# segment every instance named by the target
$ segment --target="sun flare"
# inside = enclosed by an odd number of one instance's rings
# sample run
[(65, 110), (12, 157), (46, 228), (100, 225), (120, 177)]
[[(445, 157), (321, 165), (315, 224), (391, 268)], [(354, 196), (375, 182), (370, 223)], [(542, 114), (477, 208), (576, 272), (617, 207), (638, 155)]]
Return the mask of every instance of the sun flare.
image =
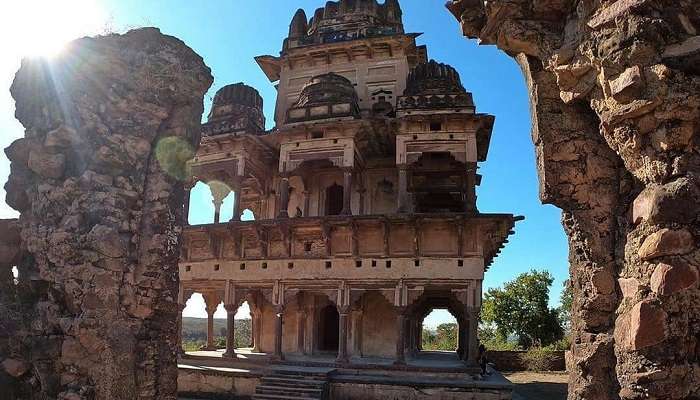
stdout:
[(23, 56), (53, 56), (59, 53), (65, 46), (70, 41), (83, 36), (99, 34), (104, 31), (107, 19), (99, 0), (22, 0), (20, 1), (7, 1), (2, 6), (4, 17), (0, 29), (0, 33), (3, 37), (12, 39), (7, 41), (10, 45), (13, 53)]

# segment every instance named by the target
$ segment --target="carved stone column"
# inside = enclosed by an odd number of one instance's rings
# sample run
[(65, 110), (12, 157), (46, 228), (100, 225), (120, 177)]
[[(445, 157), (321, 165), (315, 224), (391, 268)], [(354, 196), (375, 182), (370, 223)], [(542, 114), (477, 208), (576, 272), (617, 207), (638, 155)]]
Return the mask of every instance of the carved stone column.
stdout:
[(349, 307), (344, 306), (338, 307), (339, 319), (339, 339), (338, 352), (337, 363), (345, 364), (349, 362), (347, 350), (348, 334), (348, 316), (350, 311)]
[(472, 307), (467, 307), (465, 314), (468, 319), (468, 326), (467, 333), (468, 337), (465, 343), (467, 347), (467, 353), (465, 358), (467, 365), (474, 366), (478, 365), (478, 350), (479, 346), (478, 335), (478, 323), (479, 309)]
[(233, 206), (233, 214), (232, 221), (240, 221), (241, 219), (241, 191), (242, 193), (240, 186), (236, 185), (238, 186), (235, 186), (233, 191), (234, 195)]
[(220, 223), (221, 206), (222, 206), (224, 200), (228, 195), (231, 191), (225, 185), (221, 184), (215, 184), (210, 186), (213, 198), (213, 204), (215, 208), (214, 223)]
[(297, 327), (298, 325), (297, 342), (297, 351), (301, 354), (306, 354), (305, 347), (306, 332), (307, 310), (301, 307), (298, 312), (298, 320)]
[(406, 165), (399, 165), (399, 171), (398, 194), (398, 212), (403, 213), (408, 212), (409, 203), (408, 194), (408, 171)]
[(274, 360), (284, 360), (284, 355), (282, 350), (283, 340), (283, 326), (284, 306), (277, 305), (275, 309), (275, 339), (274, 346), (275, 344), (274, 353)]
[(289, 218), (288, 212), (289, 198), (289, 176), (282, 176), (280, 184), (280, 194), (279, 192), (280, 203), (278, 213), (278, 218)]
[(237, 312), (238, 307), (234, 304), (229, 304), (224, 306), (227, 312), (227, 327), (226, 350), (223, 357), (232, 358), (236, 358), (235, 345), (235, 315)]
[(205, 309), (207, 313), (207, 341), (206, 345), (201, 348), (201, 350), (208, 351), (215, 351), (216, 347), (214, 341), (214, 314), (217, 308), (219, 300), (215, 294), (206, 294), (203, 296), (205, 301), (206, 307)]
[(397, 314), (396, 326), (397, 332), (396, 356), (395, 365), (405, 365), (405, 353), (406, 319), (406, 307), (402, 306), (396, 306), (395, 310)]
[(306, 217), (310, 216), (310, 196), (311, 192), (309, 190), (305, 190), (302, 192), (303, 196), (303, 208), (304, 206), (303, 212), (303, 216)]
[(258, 310), (254, 310), (256, 311), (252, 311), (252, 328), (253, 350), (254, 353), (259, 353), (262, 351), (261, 344), (262, 322), (262, 313)]
[(343, 182), (343, 207), (340, 215), (352, 215), (351, 205), (352, 193), (352, 183), (353, 173), (352, 169), (347, 168), (343, 170), (344, 179)]

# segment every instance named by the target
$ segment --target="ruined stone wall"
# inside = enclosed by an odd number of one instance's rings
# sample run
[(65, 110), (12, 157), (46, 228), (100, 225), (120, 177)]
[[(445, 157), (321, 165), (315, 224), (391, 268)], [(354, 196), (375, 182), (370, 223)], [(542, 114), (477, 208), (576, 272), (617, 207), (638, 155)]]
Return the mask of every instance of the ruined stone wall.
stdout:
[(698, 287), (700, 220), (700, 41), (700, 1), (602, 0), (461, 0), (448, 2), (448, 8), (461, 22), (464, 35), (495, 45), (514, 57), (522, 67), (530, 92), (534, 142), (536, 147), (542, 200), (564, 209), (563, 224), (569, 237), (571, 272), (575, 298), (572, 316), (573, 343), (570, 399), (683, 399), (700, 397), (700, 291)]
[(18, 224), (25, 253), (20, 264), (20, 278), (29, 283), (23, 300), (14, 299), (14, 305), (20, 304), (25, 322), (0, 357), (28, 366), (8, 383), (23, 391), (22, 399), (176, 399), (176, 339), (179, 239), (182, 222), (184, 164), (198, 144), (204, 94), (213, 80), (202, 59), (178, 39), (162, 35), (157, 29), (147, 28), (123, 34), (76, 40), (60, 57), (50, 60), (24, 60), (11, 89), (16, 105), (16, 116), (25, 128), (25, 137), (13, 143), (5, 152), (11, 161), (11, 175), (6, 186), (8, 204), (22, 213)]

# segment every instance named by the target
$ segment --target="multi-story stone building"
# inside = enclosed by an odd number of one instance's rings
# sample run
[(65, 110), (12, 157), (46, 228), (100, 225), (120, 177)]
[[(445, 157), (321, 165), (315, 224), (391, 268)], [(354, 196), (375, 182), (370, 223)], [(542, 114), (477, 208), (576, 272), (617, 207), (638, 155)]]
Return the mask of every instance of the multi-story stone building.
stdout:
[[(483, 214), (477, 211), (475, 189), (482, 181), (477, 164), (486, 160), (495, 117), (477, 112), (470, 93), (466, 91), (455, 68), (428, 59), (426, 47), (416, 44), (418, 34), (404, 33), (399, 1), (342, 0), (318, 9), (309, 21), (301, 9), (294, 16), (279, 56), (260, 56), (255, 59), (278, 91), (274, 128), (266, 132), (262, 99), (256, 90), (241, 83), (227, 86), (217, 92), (208, 121), (203, 127), (201, 145), (192, 164), (192, 184), (199, 181), (210, 184), (216, 209), (216, 223), (185, 228), (180, 270), (182, 305), (193, 291), (204, 293), (211, 324), (215, 307), (223, 301), (229, 317), (229, 347), (224, 356), (236, 358), (232, 335), (235, 310), (247, 300), (252, 312), (254, 349), (245, 351), (249, 360), (256, 356), (263, 362), (287, 360), (326, 365), (373, 365), (379, 368), (408, 368), (421, 365), (421, 324), (431, 309), (448, 309), (459, 322), (459, 349), (446, 365), (475, 366), (478, 348), (477, 329), (484, 274), (512, 231), (518, 218), (508, 214)], [(219, 221), (221, 202), (232, 192), (236, 193), (232, 221)], [(252, 212), (254, 220), (240, 221), (243, 209)]]

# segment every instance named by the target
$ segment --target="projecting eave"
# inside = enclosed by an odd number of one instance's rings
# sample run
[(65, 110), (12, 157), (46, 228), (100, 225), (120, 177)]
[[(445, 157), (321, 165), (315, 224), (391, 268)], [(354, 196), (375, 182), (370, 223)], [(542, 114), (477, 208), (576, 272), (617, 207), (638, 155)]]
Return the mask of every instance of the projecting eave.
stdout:
[(282, 70), (281, 58), (269, 55), (255, 56), (255, 60), (270, 81), (271, 82), (276, 82), (280, 80), (281, 68)]
[(476, 133), (477, 145), (477, 156), (479, 162), (485, 162), (487, 158), (495, 120), (495, 116), (486, 114), (475, 114), (480, 123)]
[(509, 242), (508, 238), (515, 233), (515, 227), (516, 223), (525, 220), (525, 216), (517, 216), (510, 214), (478, 214), (477, 218), (482, 218), (490, 221), (489, 227), (482, 231), (484, 240), (483, 245), (485, 269), (487, 272), (494, 260), (501, 252), (501, 251)]

